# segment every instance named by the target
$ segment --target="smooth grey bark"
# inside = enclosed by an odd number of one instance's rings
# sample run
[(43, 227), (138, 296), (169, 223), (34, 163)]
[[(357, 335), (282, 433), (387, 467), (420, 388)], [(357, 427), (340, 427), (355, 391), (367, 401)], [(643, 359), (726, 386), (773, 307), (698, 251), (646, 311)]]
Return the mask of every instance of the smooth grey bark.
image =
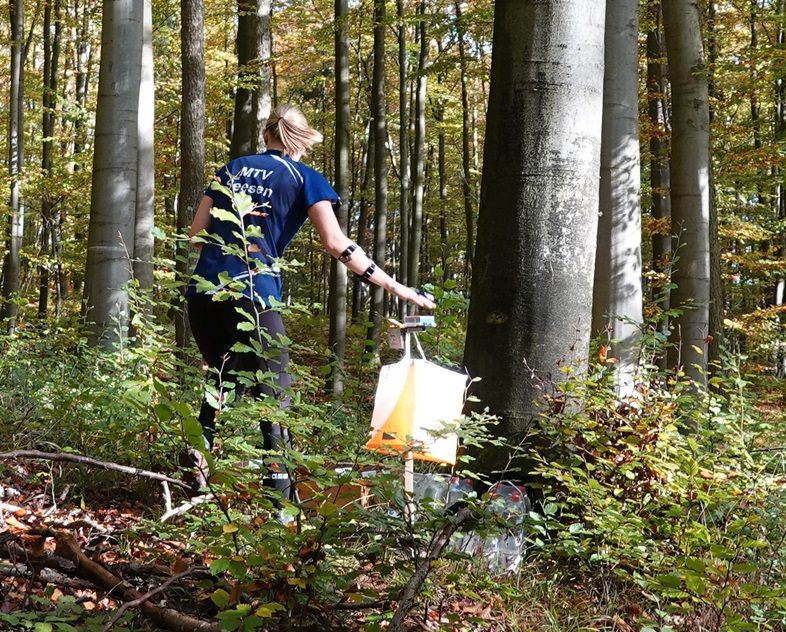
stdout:
[[(194, 214), (204, 191), (204, 176), (205, 153), (204, 147), (205, 121), (204, 4), (203, 0), (181, 0), (181, 62), (182, 84), (180, 155), (181, 153), (180, 187), (177, 205), (177, 224), (179, 231), (187, 232), (192, 222)], [(182, 357), (190, 339), (190, 330), (184, 309), (176, 315), (176, 343)], [(176, 266), (179, 278), (185, 280), (191, 269), (189, 259), (196, 256), (187, 243), (179, 241)]]
[(271, 71), (272, 37), (270, 21), (271, 17), (271, 0), (238, 0), (238, 23), (236, 43), (238, 63), (238, 83), (235, 94), (235, 104), (230, 151), (230, 158), (257, 153), (264, 151), (263, 129), (271, 108)]
[[(590, 334), (592, 294), (597, 225), (601, 131), (605, 5), (604, 0), (496, 0), (491, 75), (477, 240), (464, 362), (471, 376), (481, 378), (475, 389), (480, 409), (487, 408), (502, 420), (496, 431), (510, 437), (523, 438), (542, 409), (535, 403), (552, 384), (564, 380), (563, 367), (576, 363), (576, 371), (585, 368)], [(482, 453), (479, 468), (500, 467), (493, 450)]]
[(593, 302), (593, 333), (611, 341), (608, 357), (615, 360), (617, 390), (624, 397), (632, 393), (637, 359), (636, 346), (640, 337), (642, 321), (641, 226), (638, 100), (638, 40), (639, 0), (606, 0), (605, 63), (600, 174), (598, 235)]
[(707, 338), (709, 334), (710, 268), (710, 138), (707, 69), (704, 56), (699, 3), (676, 0), (663, 0), (662, 5), (672, 96), (672, 141), (671, 164), (672, 231), (678, 241), (672, 281), (676, 285), (671, 294), (671, 308), (683, 311), (672, 323), (674, 347), (669, 349), (668, 366), (685, 369), (685, 374), (700, 384), (705, 383), (707, 363)]
[[(419, 53), (418, 60), (418, 75), (416, 81), (414, 116), (415, 129), (412, 160), (413, 180), (413, 197), (407, 266), (407, 283), (412, 286), (419, 285), (419, 275), (421, 244), (423, 237), (424, 204), (425, 190), (426, 121), (427, 77), (427, 70), (430, 64), (429, 51), (429, 39), (425, 0), (418, 2), (418, 15), (419, 19), (418, 30)], [(405, 308), (413, 314), (416, 306), (409, 304)]]
[(0, 315), (6, 322), (7, 332), (11, 334), (15, 333), (18, 306), (15, 300), (19, 292), (21, 279), (21, 252), (24, 230), (24, 206), (20, 192), (20, 183), (24, 162), (24, 117), (22, 103), (24, 92), (24, 0), (12, 0), (9, 5), (9, 15), (12, 44), (11, 46), (8, 139), (8, 175), (10, 184), (8, 237), (6, 245), (7, 251), (3, 264), (2, 308)]
[[(374, 56), (372, 86), (372, 104), (374, 143), (376, 149), (374, 155), (375, 197), (373, 259), (379, 265), (384, 265), (386, 257), (386, 242), (388, 199), (388, 173), (387, 154), (384, 150), (387, 138), (387, 125), (385, 101), (385, 45), (386, 9), (384, 0), (374, 0)], [(367, 350), (375, 355), (378, 351), (385, 309), (385, 292), (380, 286), (371, 285), (371, 301), (369, 321), (371, 326), (367, 335)]]
[(134, 277), (140, 289), (149, 290), (153, 288), (154, 222), (155, 178), (154, 144), (155, 94), (152, 37), (152, 0), (143, 0), (144, 7), (141, 75), (139, 97), (138, 132), (139, 136), (135, 226), (133, 268)]
[[(335, 150), (335, 190), (343, 201), (337, 213), (338, 220), (343, 232), (348, 233), (350, 177), (350, 125), (349, 44), (347, 29), (348, 0), (335, 0), (334, 8), (335, 26), (334, 47), (335, 45), (336, 115)], [(347, 301), (347, 275), (345, 266), (332, 257), (330, 272), (329, 315), (329, 346), (335, 358), (335, 364), (332, 371), (330, 388), (334, 396), (340, 396), (343, 392), (343, 370), (346, 347)]]
[[(652, 237), (652, 269), (658, 276), (652, 287), (651, 297), (662, 310), (668, 310), (670, 293), (669, 286), (673, 249), (671, 227), (671, 213), (669, 149), (670, 127), (667, 104), (667, 77), (666, 50), (661, 26), (662, 22), (660, 0), (651, 0), (649, 7), (652, 14), (650, 18), (654, 23), (654, 28), (647, 33), (647, 108), (649, 124), (653, 130), (649, 142), (649, 168), (652, 197), (652, 216), (656, 224)], [(665, 331), (668, 323), (664, 320), (659, 326)]]
[(138, 115), (141, 73), (143, 32), (143, 4), (135, 0), (104, 0), (103, 7), (102, 40), (96, 117), (90, 217), (85, 274), (84, 302), (86, 318), (90, 325), (92, 343), (110, 349), (124, 338), (128, 321), (128, 296), (127, 285), (131, 277), (131, 257), (133, 253), (138, 162)]

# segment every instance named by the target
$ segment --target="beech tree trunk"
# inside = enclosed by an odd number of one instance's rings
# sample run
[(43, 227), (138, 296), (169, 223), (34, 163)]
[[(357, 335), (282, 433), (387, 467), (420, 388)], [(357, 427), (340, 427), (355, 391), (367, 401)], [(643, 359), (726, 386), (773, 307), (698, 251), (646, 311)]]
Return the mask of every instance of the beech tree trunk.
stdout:
[[(350, 123), (349, 56), (349, 45), (347, 32), (348, 0), (335, 0), (334, 10), (335, 22), (336, 133), (335, 140), (335, 188), (342, 202), (337, 214), (340, 226), (346, 235), (348, 231), (350, 176)], [(331, 374), (331, 390), (334, 396), (340, 396), (343, 391), (343, 368), (346, 346), (347, 302), (347, 275), (345, 266), (332, 257), (330, 272), (329, 310), (330, 314), (329, 345), (335, 359), (335, 364)]]
[(235, 94), (235, 106), (230, 151), (231, 158), (258, 153), (264, 150), (263, 132), (265, 123), (271, 111), (271, 73), (270, 62), (272, 50), (271, 17), (271, 0), (238, 0), (238, 23), (236, 43), (238, 62), (238, 83)]
[(10, 185), (8, 239), (6, 244), (7, 252), (3, 265), (2, 308), (0, 315), (6, 322), (7, 332), (12, 335), (15, 331), (18, 306), (15, 300), (19, 292), (21, 271), (21, 252), (24, 229), (24, 205), (20, 193), (20, 179), (24, 161), (24, 120), (22, 102), (24, 91), (24, 0), (11, 0), (9, 7), (10, 27), (12, 43), (11, 52), (9, 109), (8, 172)]
[[(181, 160), (180, 189), (177, 208), (177, 224), (180, 231), (187, 233), (204, 190), (205, 80), (204, 45), (204, 0), (181, 0), (181, 54), (183, 98), (181, 104)], [(176, 315), (176, 344), (182, 355), (190, 339), (190, 330), (184, 308)], [(179, 277), (185, 280), (191, 269), (188, 259), (196, 254), (187, 244), (180, 242), (178, 247), (177, 268)]]
[[(53, 3), (47, 3), (44, 9), (43, 36), (44, 62), (43, 70), (42, 119), (42, 143), (41, 166), (43, 172), (50, 177), (53, 169), (52, 150), (55, 122), (55, 99), (57, 92), (59, 65), (60, 41), (62, 33), (62, 24), (60, 18), (60, 2), (57, 0)], [(39, 288), (38, 315), (42, 318), (46, 317), (49, 305), (49, 288), (52, 277), (52, 266), (58, 267), (59, 232), (56, 228), (57, 219), (55, 214), (56, 202), (47, 191), (42, 195), (41, 218), (41, 249), (46, 259), (39, 267)], [(60, 300), (56, 300), (56, 315), (59, 315)], [(57, 282), (54, 288), (57, 292)]]
[[(429, 56), (429, 37), (426, 19), (426, 0), (420, 0), (418, 7), (419, 24), (418, 29), (419, 52), (416, 85), (414, 120), (415, 125), (414, 148), (412, 159), (413, 179), (413, 202), (411, 216), (411, 227), (409, 237), (409, 250), (407, 264), (407, 283), (412, 286), (419, 285), (419, 268), (424, 216), (425, 177), (426, 127), (427, 69), (430, 63)], [(416, 306), (409, 304), (405, 308), (413, 314)]]
[(155, 183), (154, 137), (155, 109), (155, 95), (152, 38), (152, 0), (143, 0), (144, 5), (141, 80), (140, 86), (138, 131), (139, 136), (136, 213), (134, 248), (133, 273), (140, 289), (149, 291), (153, 286), (154, 223)]
[(635, 347), (640, 337), (642, 320), (641, 229), (638, 99), (638, 40), (639, 0), (606, 0), (605, 65), (599, 201), (599, 221), (593, 304), (593, 334), (611, 341), (607, 357), (614, 359), (619, 394), (625, 396), (632, 393), (637, 356)]
[(474, 206), (471, 174), (472, 114), (470, 110), (468, 80), (468, 60), (465, 41), (466, 37), (463, 17), (462, 0), (456, 0), (455, 4), (461, 85), (462, 121), (462, 187), (466, 232), (465, 265), (465, 278), (469, 281), (474, 258)]
[(91, 203), (85, 274), (84, 302), (87, 321), (91, 324), (92, 342), (109, 350), (125, 337), (128, 323), (128, 285), (134, 244), (138, 166), (138, 115), (140, 91), (143, 33), (143, 4), (137, 0), (105, 0), (103, 4), (102, 42), (95, 132)]
[[(603, 87), (605, 1), (599, 0), (496, 0), (491, 75), (480, 206), (465, 359), (470, 376), (482, 378), (475, 388), (481, 410), (485, 408), (502, 419), (497, 431), (506, 436), (523, 439), (542, 409), (534, 402), (564, 378), (563, 368), (572, 364), (579, 371), (586, 362), (590, 332), (593, 277), (596, 246)], [(497, 454), (489, 450), (482, 455), (478, 466), (488, 472), (503, 465)]]
[[(655, 23), (655, 27), (647, 33), (647, 86), (649, 123), (653, 131), (649, 142), (650, 164), (650, 181), (652, 193), (652, 216), (656, 223), (652, 238), (652, 269), (659, 275), (651, 285), (651, 296), (662, 310), (668, 310), (670, 291), (668, 286), (670, 279), (673, 250), (671, 228), (671, 203), (669, 154), (670, 122), (668, 118), (667, 99), (667, 75), (666, 52), (661, 25), (662, 21), (660, 0), (650, 1), (651, 20)], [(664, 322), (663, 326), (664, 332), (668, 324)]]
[[(374, 0), (374, 57), (372, 87), (372, 105), (375, 149), (374, 156), (375, 191), (374, 238), (373, 259), (379, 265), (384, 265), (386, 258), (386, 243), (388, 196), (388, 173), (387, 154), (384, 150), (387, 139), (387, 129), (385, 99), (385, 43), (386, 13), (385, 0)], [(385, 309), (385, 292), (380, 286), (371, 285), (371, 304), (369, 322), (372, 323), (367, 337), (368, 343), (367, 350), (376, 354), (379, 346)]]
[[(411, 193), (410, 116), (409, 98), (410, 100), (409, 61), (408, 48), (410, 44), (410, 30), (407, 25), (404, 0), (397, 0), (397, 16), (399, 20), (398, 42), (399, 62), (399, 164), (400, 186), (400, 264), (398, 273), (400, 282), (408, 284), (408, 268), (410, 241), (411, 207), (410, 205)], [(399, 315), (403, 316), (404, 305), (400, 305), (402, 309)]]
[(683, 368), (687, 376), (702, 384), (706, 381), (710, 288), (710, 140), (708, 90), (700, 17), (699, 3), (676, 0), (663, 0), (662, 5), (672, 96), (672, 149), (671, 154), (672, 230), (677, 239), (677, 258), (671, 280), (676, 285), (671, 294), (671, 308), (683, 311), (672, 323), (674, 348), (669, 349), (668, 359), (670, 367)]

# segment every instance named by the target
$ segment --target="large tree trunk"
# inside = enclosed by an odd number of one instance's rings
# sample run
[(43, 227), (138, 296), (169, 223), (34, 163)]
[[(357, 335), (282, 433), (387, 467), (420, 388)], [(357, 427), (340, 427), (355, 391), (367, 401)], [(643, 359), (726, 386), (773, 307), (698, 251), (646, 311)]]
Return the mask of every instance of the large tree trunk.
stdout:
[(135, 0), (104, 0), (103, 7), (102, 43), (96, 118), (91, 202), (84, 295), (86, 318), (91, 324), (92, 342), (110, 349), (124, 337), (128, 321), (128, 296), (127, 285), (130, 278), (130, 256), (134, 250), (134, 237), (138, 158), (138, 119), (143, 37), (143, 4)]
[[(177, 213), (177, 225), (180, 231), (187, 232), (193, 219), (194, 213), (204, 190), (204, 155), (205, 75), (204, 52), (204, 0), (181, 0), (181, 42), (182, 86), (183, 98), (181, 104), (181, 169)], [(182, 355), (190, 339), (190, 330), (184, 309), (178, 313), (176, 319), (176, 343)], [(177, 268), (180, 278), (185, 279), (191, 268), (188, 259), (193, 249), (181, 242), (178, 247)]]
[[(347, 32), (348, 0), (335, 0), (335, 17), (336, 29), (335, 33), (336, 123), (335, 152), (335, 188), (343, 203), (338, 212), (338, 220), (343, 232), (348, 233), (350, 174), (350, 100), (349, 77), (349, 45)], [(329, 302), (330, 312), (329, 346), (334, 355), (335, 363), (331, 376), (331, 390), (335, 397), (343, 393), (343, 368), (346, 344), (347, 304), (347, 276), (345, 266), (333, 257), (331, 261)]]
[(155, 95), (152, 38), (152, 0), (144, 0), (143, 41), (138, 123), (139, 137), (136, 212), (133, 271), (135, 279), (140, 289), (149, 290), (153, 287), (154, 222), (155, 176), (154, 145)]
[[(551, 385), (564, 379), (563, 366), (586, 363), (590, 333), (593, 277), (596, 245), (603, 76), (604, 1), (600, 0), (557, 0), (546, 3), (530, 0), (499, 0), (495, 3), (494, 40), (478, 231), (465, 357), (470, 376), (483, 378), (475, 387), (480, 406), (501, 417), (498, 433), (522, 439), (541, 410), (535, 403)], [(504, 464), (493, 460), (500, 455), (487, 450), (478, 465), (487, 471)]]
[(607, 337), (611, 342), (610, 354), (616, 361), (618, 391), (623, 396), (631, 394), (636, 366), (635, 346), (639, 338), (642, 319), (641, 230), (638, 100), (638, 38), (639, 0), (607, 0), (606, 17), (604, 93), (599, 202), (599, 221), (593, 304), (593, 334)]
[(271, 19), (271, 0), (238, 0), (238, 23), (236, 44), (238, 61), (238, 83), (235, 94), (235, 105), (230, 152), (230, 158), (257, 153), (264, 151), (263, 129), (271, 108), (271, 71), (270, 62), (272, 50)]
[[(373, 258), (376, 263), (384, 266), (386, 254), (388, 192), (388, 172), (387, 155), (384, 150), (387, 138), (387, 130), (385, 100), (385, 47), (386, 9), (384, 0), (375, 0), (374, 9), (374, 58), (372, 88), (372, 106), (374, 130), (374, 143), (376, 150), (374, 154), (375, 193), (374, 236)], [(385, 313), (384, 297), (385, 291), (374, 284), (371, 288), (370, 330), (367, 336), (368, 343), (367, 350), (376, 354), (378, 350)]]
[(3, 265), (3, 284), (2, 291), (3, 303), (0, 317), (7, 320), (6, 326), (9, 334), (15, 333), (18, 308), (16, 301), (20, 286), (21, 266), (21, 251), (24, 229), (24, 205), (20, 195), (20, 179), (24, 161), (24, 133), (22, 100), (24, 92), (24, 0), (12, 0), (9, 6), (10, 26), (12, 43), (11, 54), (9, 109), (8, 173), (10, 185), (8, 242), (6, 246), (7, 250)]
[(671, 308), (683, 311), (672, 323), (675, 347), (669, 350), (669, 366), (684, 367), (686, 375), (703, 384), (706, 378), (710, 290), (710, 135), (707, 78), (703, 48), (699, 6), (694, 2), (686, 3), (679, 0), (663, 0), (662, 4), (672, 95), (672, 151), (671, 155), (672, 231), (678, 242), (672, 280), (675, 285), (671, 295)]

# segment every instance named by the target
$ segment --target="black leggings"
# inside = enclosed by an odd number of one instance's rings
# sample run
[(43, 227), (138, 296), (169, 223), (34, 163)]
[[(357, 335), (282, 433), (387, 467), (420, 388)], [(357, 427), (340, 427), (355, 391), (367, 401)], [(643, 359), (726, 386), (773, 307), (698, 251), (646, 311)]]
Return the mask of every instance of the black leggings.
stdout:
[[(243, 395), (245, 388), (234, 375), (237, 371), (272, 373), (276, 378), (256, 383), (250, 390), (256, 398), (271, 397), (277, 399), (282, 408), (289, 408), (288, 390), (291, 385), (291, 376), (286, 372), (290, 354), (282, 341), (286, 336), (282, 316), (278, 311), (263, 310), (248, 299), (238, 299), (226, 301), (214, 301), (210, 295), (197, 294), (188, 297), (188, 316), (194, 339), (210, 370), (207, 379), (219, 390), (222, 379), (235, 382), (236, 399)], [(286, 429), (267, 420), (259, 420), (266, 450), (275, 451), (289, 445), (289, 437)], [(199, 417), (207, 443), (212, 447), (216, 426), (215, 419), (217, 410), (205, 399), (201, 406)], [(283, 469), (279, 472), (272, 472), (266, 483), (281, 491), (288, 499), (290, 490), (289, 477)], [(238, 342), (253, 348), (254, 340), (264, 349), (264, 354), (231, 351), (232, 347)], [(238, 329), (238, 324), (250, 322), (240, 311), (252, 316), (257, 325), (249, 331)]]

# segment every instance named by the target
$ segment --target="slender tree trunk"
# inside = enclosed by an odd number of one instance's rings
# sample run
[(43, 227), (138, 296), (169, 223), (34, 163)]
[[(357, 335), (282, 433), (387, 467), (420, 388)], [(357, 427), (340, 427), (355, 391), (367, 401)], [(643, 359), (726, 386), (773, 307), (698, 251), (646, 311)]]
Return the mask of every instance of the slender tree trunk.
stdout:
[(271, 110), (271, 69), (272, 37), (270, 24), (271, 14), (271, 0), (238, 0), (238, 24), (236, 44), (238, 60), (238, 83), (235, 94), (235, 107), (230, 150), (230, 158), (262, 152), (264, 148), (263, 132), (265, 122)]
[[(181, 159), (180, 190), (177, 209), (177, 225), (180, 231), (187, 232), (204, 190), (205, 80), (204, 37), (204, 0), (181, 0), (181, 54), (182, 76), (181, 131), (180, 151)], [(176, 318), (176, 343), (182, 357), (190, 339), (190, 330), (184, 309)], [(180, 278), (185, 280), (191, 268), (189, 261), (193, 249), (180, 241), (178, 246), (177, 269)]]
[(683, 312), (673, 322), (675, 347), (669, 351), (669, 366), (683, 367), (687, 375), (699, 383), (704, 383), (706, 378), (710, 291), (710, 139), (708, 93), (699, 6), (694, 2), (687, 3), (676, 0), (662, 0), (663, 12), (673, 104), (672, 125), (672, 230), (678, 241), (677, 259), (672, 276), (675, 287), (671, 296), (671, 308)]
[[(775, 78), (775, 130), (778, 138), (783, 138), (786, 133), (786, 77), (782, 69)], [(783, 170), (779, 168), (778, 173), (779, 177), (776, 189), (776, 207), (777, 218), (782, 222), (786, 217), (786, 186), (783, 181)], [(777, 46), (781, 53), (786, 52), (786, 28), (784, 28), (784, 17), (786, 13), (786, 2), (780, 0), (777, 4), (777, 12), (779, 16), (777, 38)], [(782, 379), (786, 375), (786, 350), (781, 342), (776, 348), (776, 375)], [(781, 277), (776, 281), (774, 300), (775, 306), (782, 306), (786, 301), (786, 279)], [(779, 259), (786, 259), (786, 246), (783, 235), (778, 240)], [(782, 315), (780, 319), (782, 326), (785, 319)]]
[(465, 258), (466, 264), (465, 275), (468, 284), (474, 257), (474, 207), (471, 172), (472, 123), (469, 98), (468, 75), (468, 61), (466, 49), (466, 39), (462, 5), (463, 0), (456, 0), (455, 5), (457, 25), (462, 109), (462, 186), (466, 231), (466, 249)]
[(640, 336), (642, 320), (641, 231), (638, 99), (638, 40), (639, 0), (607, 0), (606, 11), (604, 98), (600, 175), (598, 240), (593, 301), (593, 333), (611, 340), (610, 356), (616, 360), (617, 386), (620, 395), (627, 396), (633, 392), (633, 379), (636, 368), (636, 345)]
[[(404, 0), (397, 0), (397, 15), (399, 22), (398, 42), (399, 62), (399, 163), (400, 185), (400, 253), (399, 281), (408, 285), (408, 268), (410, 241), (411, 211), (410, 201), (411, 195), (410, 120), (409, 100), (410, 96), (409, 67), (409, 57), (408, 52), (410, 33), (406, 20), (405, 4)], [(402, 303), (399, 315), (403, 316), (404, 305)]]
[(143, 290), (151, 290), (153, 286), (154, 220), (155, 180), (154, 139), (155, 109), (155, 92), (153, 68), (152, 29), (152, 0), (143, 0), (144, 6), (143, 39), (138, 128), (139, 140), (136, 198), (136, 215), (134, 245), (133, 273), (139, 288)]
[[(596, 245), (603, 85), (605, 1), (599, 0), (497, 0), (494, 6), (494, 39), (477, 242), (464, 362), (471, 376), (482, 378), (475, 388), (479, 409), (487, 408), (501, 419), (497, 433), (523, 440), (543, 411), (535, 402), (566, 376), (562, 368), (570, 364), (576, 373), (586, 366), (590, 333), (593, 277)], [(477, 464), (484, 472), (499, 469), (501, 456), (496, 450), (486, 450)]]
[(3, 303), (0, 315), (6, 322), (8, 334), (15, 333), (18, 310), (18, 305), (15, 301), (19, 292), (21, 272), (21, 251), (24, 229), (24, 205), (20, 197), (20, 179), (24, 161), (24, 121), (22, 104), (24, 80), (24, 0), (11, 0), (9, 7), (10, 26), (12, 43), (10, 77), (8, 149), (8, 171), (10, 186), (9, 211), (9, 221), (7, 251), (3, 265)]
[[(648, 113), (649, 123), (652, 130), (649, 142), (650, 160), (650, 178), (652, 194), (652, 216), (656, 224), (652, 237), (652, 269), (659, 276), (652, 284), (652, 298), (664, 313), (669, 307), (671, 264), (673, 253), (671, 226), (671, 204), (669, 150), (670, 125), (666, 103), (666, 81), (667, 77), (666, 52), (661, 25), (661, 9), (660, 0), (652, 0), (649, 4), (655, 26), (647, 35), (647, 59)], [(664, 320), (661, 325), (663, 332), (667, 331), (668, 323)]]
[[(336, 109), (335, 166), (335, 188), (342, 201), (342, 205), (338, 211), (338, 221), (344, 233), (348, 234), (350, 167), (350, 123), (349, 54), (349, 44), (347, 32), (348, 0), (335, 0), (334, 11), (335, 17)], [(330, 276), (330, 293), (329, 297), (330, 317), (329, 344), (335, 359), (335, 365), (331, 377), (331, 392), (338, 398), (343, 392), (343, 369), (346, 345), (347, 303), (347, 276), (345, 266), (333, 257), (331, 261)]]
[[(369, 196), (371, 191), (375, 160), (373, 119), (368, 126), (368, 137), (362, 186), (360, 191), (359, 212), (356, 243), (365, 251), (368, 245), (367, 235), (370, 211)], [(353, 277), (352, 318), (353, 324), (360, 324), (363, 310), (363, 285), (357, 278)]]
[[(380, 265), (384, 265), (386, 257), (388, 190), (388, 174), (387, 155), (384, 149), (387, 137), (385, 98), (385, 40), (386, 18), (385, 0), (374, 0), (374, 61), (372, 87), (372, 105), (375, 149), (374, 156), (375, 192), (374, 237), (373, 259)], [(384, 290), (374, 284), (371, 288), (371, 310), (369, 319), (371, 326), (367, 336), (369, 352), (376, 354), (379, 347), (383, 321), (385, 315), (384, 300)]]
[[(413, 172), (413, 190), (414, 196), (411, 217), (411, 224), (407, 279), (409, 285), (415, 286), (419, 285), (419, 268), (424, 216), (426, 128), (427, 69), (430, 63), (428, 26), (426, 20), (426, 0), (420, 0), (418, 7), (419, 24), (418, 33), (420, 48), (418, 63), (418, 76), (416, 81), (415, 110), (414, 114), (415, 128), (414, 148), (412, 164)], [(406, 307), (410, 312), (414, 312), (414, 305), (410, 304)]]
[[(720, 365), (720, 354), (724, 333), (724, 309), (723, 286), (721, 274), (720, 229), (711, 157), (709, 157), (710, 201), (709, 242), (710, 260), (710, 293), (709, 316), (709, 330), (710, 334), (707, 338), (707, 362), (711, 372)], [(715, 95), (715, 88), (713, 75), (719, 48), (715, 34), (715, 22), (717, 11), (717, 2), (709, 1), (708, 6), (709, 18), (708, 22), (709, 40), (709, 66), (707, 78), (708, 84), (708, 106), (710, 132), (714, 116), (712, 105), (712, 100)]]
[[(57, 94), (57, 80), (59, 69), (60, 42), (62, 27), (60, 17), (60, 0), (48, 4), (44, 7), (43, 40), (44, 64), (43, 68), (42, 121), (42, 149), (41, 168), (47, 178), (51, 178), (53, 165), (52, 150), (55, 122), (55, 98)], [(57, 265), (57, 240), (59, 236), (55, 230), (55, 203), (50, 194), (46, 191), (42, 197), (42, 207), (41, 250), (46, 260), (39, 266), (39, 290), (38, 313), (41, 318), (46, 318), (49, 305), (49, 287), (51, 280), (52, 264)]]

